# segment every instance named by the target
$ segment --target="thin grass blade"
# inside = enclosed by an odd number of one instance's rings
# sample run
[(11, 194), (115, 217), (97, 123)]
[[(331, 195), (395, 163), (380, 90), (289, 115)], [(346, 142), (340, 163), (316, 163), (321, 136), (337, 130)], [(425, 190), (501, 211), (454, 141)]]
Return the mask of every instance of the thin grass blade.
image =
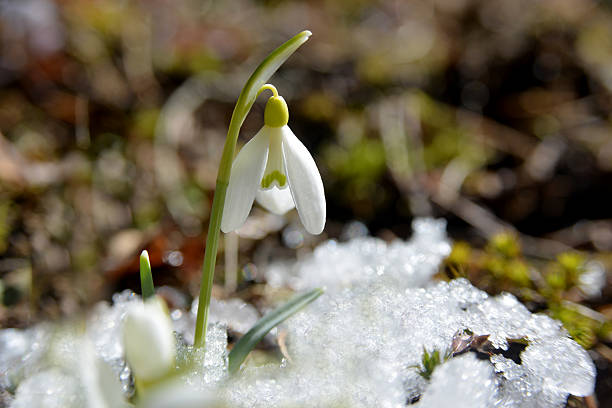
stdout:
[(238, 342), (234, 347), (229, 354), (229, 358), (228, 369), (230, 373), (235, 373), (239, 368), (249, 353), (263, 338), (269, 331), (288, 318), (319, 297), (323, 293), (322, 289), (317, 288), (303, 294), (296, 296), (278, 308), (267, 314), (254, 325)]

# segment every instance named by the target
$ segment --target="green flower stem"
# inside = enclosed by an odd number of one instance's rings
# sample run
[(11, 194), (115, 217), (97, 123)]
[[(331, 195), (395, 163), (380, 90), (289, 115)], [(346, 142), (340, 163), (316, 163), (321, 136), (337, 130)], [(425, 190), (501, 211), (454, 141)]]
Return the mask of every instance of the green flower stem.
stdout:
[(303, 31), (292, 38), (273, 51), (257, 68), (246, 83), (238, 99), (232, 115), (219, 167), (206, 244), (199, 301), (196, 322), (196, 327), (194, 343), (195, 347), (205, 347), (205, 341), (209, 307), (211, 296), (221, 222), (227, 189), (236, 145), (240, 129), (257, 96), (259, 90), (285, 61), (290, 56), (310, 37), (311, 31)]

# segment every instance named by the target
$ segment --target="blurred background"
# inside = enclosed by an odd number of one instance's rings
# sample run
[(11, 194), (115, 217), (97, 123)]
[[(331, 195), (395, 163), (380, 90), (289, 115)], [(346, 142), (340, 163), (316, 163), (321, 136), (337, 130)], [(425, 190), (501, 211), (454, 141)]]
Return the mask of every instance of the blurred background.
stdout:
[[(543, 311), (562, 321), (573, 337), (590, 350), (599, 370), (598, 398), (608, 402), (612, 391), (611, 285), (612, 245), (612, 2), (589, 0), (319, 0), (315, 1), (97, 0), (0, 0), (0, 322), (3, 327), (22, 327), (42, 319), (72, 315), (124, 288), (138, 289), (138, 253), (148, 248), (157, 285), (179, 306), (196, 294), (218, 162), (233, 106), (246, 79), (265, 55), (297, 32), (308, 28), (314, 35), (271, 79), (290, 105), (290, 126), (314, 155), (325, 183), (329, 217), (324, 235), (313, 237), (304, 232), (294, 211), (281, 218), (255, 208), (245, 227), (225, 240), (218, 263), (218, 297), (239, 295), (257, 304), (264, 297), (262, 269), (272, 259), (296, 259), (327, 238), (344, 239), (369, 234), (388, 240), (410, 237), (410, 222), (417, 216), (445, 217), (455, 249), (438, 275), (442, 280), (464, 275), (491, 294), (510, 290), (533, 311)], [(240, 143), (246, 142), (262, 125), (263, 99), (256, 104), (243, 127)], [(224, 286), (224, 271), (238, 279)]]

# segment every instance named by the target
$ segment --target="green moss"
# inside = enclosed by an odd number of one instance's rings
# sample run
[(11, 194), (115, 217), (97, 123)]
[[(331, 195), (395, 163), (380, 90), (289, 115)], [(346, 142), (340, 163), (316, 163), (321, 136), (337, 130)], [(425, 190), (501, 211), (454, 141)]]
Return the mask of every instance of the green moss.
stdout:
[(585, 259), (584, 255), (573, 252), (566, 252), (557, 256), (556, 260), (548, 264), (545, 269), (544, 275), (548, 288), (543, 288), (542, 293), (546, 296), (559, 298), (561, 293), (570, 289), (578, 284), (580, 276), (584, 272)]
[(516, 236), (512, 234), (507, 232), (503, 232), (495, 235), (491, 238), (487, 247), (487, 250), (492, 253), (502, 256), (506, 258), (512, 258), (517, 257), (521, 253), (521, 249), (520, 245)]
[(435, 368), (448, 359), (448, 355), (441, 357), (439, 350), (434, 350), (431, 352), (424, 348), (421, 363), (420, 369), (418, 373), (420, 376), (427, 380), (430, 380)]
[(377, 181), (386, 170), (386, 161), (384, 148), (380, 140), (364, 138), (346, 149), (339, 146), (330, 146), (325, 152), (325, 160), (328, 166), (337, 178), (346, 179), (366, 179), (370, 181)]
[(451, 252), (446, 260), (447, 263), (457, 265), (466, 265), (469, 263), (472, 256), (472, 249), (470, 245), (466, 242), (462, 241), (454, 242)]
[(587, 349), (591, 348), (598, 342), (598, 335), (604, 328), (605, 323), (601, 323), (582, 314), (577, 310), (567, 307), (559, 305), (551, 305), (549, 314), (554, 318), (561, 321), (563, 325), (573, 339), (582, 346)]
[(430, 169), (444, 167), (454, 160), (460, 159), (461, 163), (469, 168), (478, 168), (487, 163), (492, 155), (490, 150), (475, 138), (473, 128), (466, 127), (465, 123), (457, 120), (457, 112), (455, 108), (437, 101), (423, 93), (417, 93), (410, 99), (417, 107), (423, 127), (423, 137), (424, 141), (423, 156), (426, 167)]
[(508, 261), (505, 269), (506, 275), (513, 282), (520, 287), (525, 287), (529, 286), (531, 281), (527, 264), (522, 260), (516, 259)]
[(567, 252), (560, 254), (557, 258), (557, 262), (559, 266), (562, 270), (567, 280), (569, 285), (574, 285), (578, 283), (580, 275), (584, 272), (585, 257), (583, 255), (575, 252)]

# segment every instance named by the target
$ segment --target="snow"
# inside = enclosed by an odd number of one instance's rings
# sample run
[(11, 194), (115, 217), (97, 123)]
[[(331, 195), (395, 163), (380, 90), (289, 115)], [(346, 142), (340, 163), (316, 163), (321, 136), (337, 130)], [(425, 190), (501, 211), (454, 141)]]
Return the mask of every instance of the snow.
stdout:
[(413, 223), (414, 235), (410, 242), (397, 240), (389, 245), (379, 239), (368, 237), (359, 237), (342, 244), (331, 240), (317, 247), (311, 257), (290, 265), (282, 263), (272, 265), (265, 273), (267, 284), (277, 287), (289, 286), (296, 291), (315, 287), (323, 287), (328, 292), (335, 292), (356, 283), (378, 282), (383, 276), (389, 285), (396, 282), (402, 285), (420, 286), (426, 284), (437, 271), (440, 261), (450, 253), (450, 244), (446, 237), (444, 220), (420, 219)]
[(75, 408), (84, 406), (85, 402), (79, 396), (80, 392), (78, 384), (73, 377), (65, 373), (58, 368), (53, 368), (33, 375), (29, 377), (21, 383), (17, 391), (15, 400), (11, 406), (13, 408), (48, 407), (46, 408)]
[[(357, 237), (343, 243), (328, 241), (317, 248), (314, 253), (292, 264), (275, 264), (265, 273), (269, 284), (301, 291), (316, 287), (325, 287), (326, 293), (283, 324), (288, 354), (282, 361), (259, 366), (247, 362), (240, 373), (231, 377), (227, 373), (227, 328), (243, 334), (260, 316), (254, 307), (239, 300), (215, 301), (212, 308), (205, 352), (194, 350), (191, 346), (195, 313), (179, 310), (170, 312), (177, 337), (179, 367), (192, 358), (196, 363), (158, 391), (159, 396), (142, 401), (142, 406), (154, 407), (219, 403), (237, 407), (304, 406), (405, 407), (408, 402), (420, 408), (441, 406), (474, 407), (563, 407), (569, 395), (584, 396), (594, 392), (595, 368), (587, 352), (570, 338), (559, 322), (541, 314), (532, 314), (511, 294), (490, 297), (463, 278), (441, 283), (432, 279), (440, 263), (451, 249), (443, 220), (419, 219), (412, 225), (415, 232), (411, 240), (386, 243), (375, 238)], [(0, 331), (0, 385), (6, 390), (17, 389), (12, 407), (33, 406), (79, 406), (104, 375), (114, 376), (121, 381), (121, 391), (127, 399), (133, 394), (132, 376), (124, 361), (118, 331), (127, 306), (140, 299), (129, 291), (115, 296), (113, 305), (101, 304), (90, 314), (84, 335), (73, 330), (42, 325), (24, 331), (9, 329)], [(90, 342), (94, 360), (110, 366), (109, 375), (103, 370), (87, 380), (79, 375), (78, 353), (84, 353), (83, 338)], [(466, 340), (472, 335), (487, 339), (482, 348), (470, 347), (461, 354), (445, 359), (459, 333)], [(438, 350), (443, 359), (428, 381), (421, 374), (423, 350)], [(521, 343), (525, 349), (512, 355), (511, 344)], [(106, 389), (96, 386), (94, 394)]]
[(485, 361), (477, 359), (474, 354), (466, 354), (451, 360), (439, 367), (433, 374), (430, 384), (418, 404), (419, 408), (453, 407), (458, 408), (484, 408), (494, 406), (497, 399), (497, 390), (499, 382), (495, 375), (492, 365)]
[[(251, 305), (237, 298), (223, 300), (219, 300), (212, 298), (209, 309), (209, 321), (223, 323), (232, 330), (238, 333), (244, 334), (259, 320), (260, 316), (256, 309)], [(197, 314), (198, 299), (196, 298), (192, 304), (191, 313), (194, 320)]]

